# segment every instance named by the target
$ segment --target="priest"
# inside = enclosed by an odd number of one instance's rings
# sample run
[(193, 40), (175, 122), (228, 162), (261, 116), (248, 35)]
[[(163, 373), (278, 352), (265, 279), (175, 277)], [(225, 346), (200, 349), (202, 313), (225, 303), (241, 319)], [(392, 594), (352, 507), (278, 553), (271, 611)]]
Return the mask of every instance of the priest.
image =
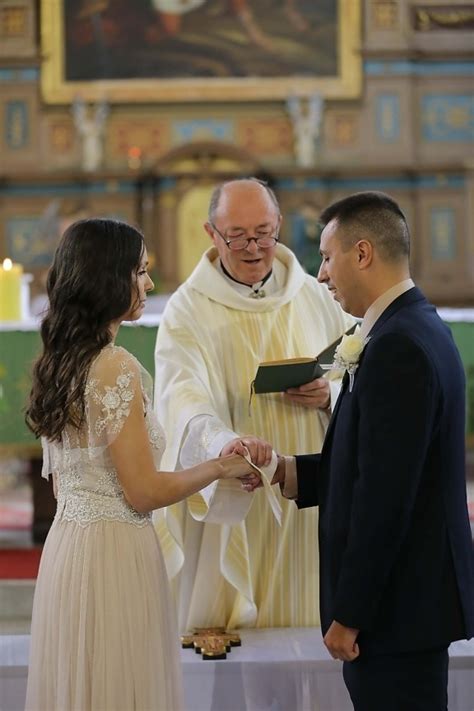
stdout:
[[(255, 464), (268, 464), (270, 445), (281, 454), (320, 451), (340, 383), (323, 377), (287, 392), (255, 395), (249, 404), (250, 386), (260, 361), (317, 355), (342, 335), (353, 323), (315, 278), (305, 273), (292, 252), (280, 243), (279, 234), (282, 219), (276, 197), (267, 185), (255, 179), (238, 179), (219, 185), (212, 193), (206, 230), (214, 245), (204, 254), (193, 273), (169, 300), (159, 326), (155, 353), (155, 402), (159, 418), (165, 430), (167, 443), (163, 467), (178, 470), (231, 451), (236, 439), (245, 442)], [(313, 546), (317, 536), (317, 511), (313, 508), (301, 513), (281, 496), (282, 520), (279, 527), (263, 490), (248, 494), (236, 490), (220, 497), (213, 489), (157, 514), (156, 525), (177, 602), (180, 630), (211, 626), (242, 627), (319, 626), (318, 559)]]

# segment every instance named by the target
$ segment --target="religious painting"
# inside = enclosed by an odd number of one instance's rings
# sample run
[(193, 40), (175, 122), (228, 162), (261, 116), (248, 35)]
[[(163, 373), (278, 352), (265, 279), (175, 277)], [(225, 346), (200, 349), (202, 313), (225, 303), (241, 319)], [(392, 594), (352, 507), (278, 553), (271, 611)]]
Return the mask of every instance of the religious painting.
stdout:
[(313, 276), (317, 276), (322, 260), (319, 249), (322, 227), (319, 220), (321, 209), (311, 201), (308, 200), (289, 213), (289, 220), (291, 235), (291, 241), (290, 246), (296, 255), (300, 263), (307, 272)]
[(306, 95), (319, 93), (328, 99), (359, 96), (361, 81), (360, 30), (360, 0), (212, 0), (49, 0), (42, 0), (41, 25), (42, 47), (42, 89), (44, 101), (51, 103), (69, 103), (78, 93), (86, 100), (106, 99), (111, 102), (232, 101), (285, 99), (290, 95)]

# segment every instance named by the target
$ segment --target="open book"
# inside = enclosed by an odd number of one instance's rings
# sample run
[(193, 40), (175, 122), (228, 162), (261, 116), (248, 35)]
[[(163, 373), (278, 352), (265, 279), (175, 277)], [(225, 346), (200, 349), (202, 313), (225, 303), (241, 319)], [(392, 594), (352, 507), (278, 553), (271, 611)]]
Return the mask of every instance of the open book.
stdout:
[[(251, 392), (256, 394), (277, 392), (281, 392), (294, 387), (298, 387), (322, 376), (327, 368), (323, 368), (324, 365), (328, 366), (333, 362), (336, 349), (342, 336), (316, 356), (261, 362), (258, 367), (255, 378), (251, 385)], [(355, 326), (349, 329), (344, 336), (354, 332)]]

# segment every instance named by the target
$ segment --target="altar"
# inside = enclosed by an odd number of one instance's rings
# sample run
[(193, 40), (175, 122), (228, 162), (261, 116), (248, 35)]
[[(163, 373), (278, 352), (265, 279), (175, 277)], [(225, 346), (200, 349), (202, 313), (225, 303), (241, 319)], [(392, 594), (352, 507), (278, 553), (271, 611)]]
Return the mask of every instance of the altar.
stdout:
[[(204, 661), (191, 649), (182, 649), (181, 654), (185, 693), (185, 711), (352, 711), (352, 705), (342, 679), (341, 671), (342, 663), (331, 658), (323, 645), (320, 628), (284, 628), (280, 629), (241, 630), (242, 646), (233, 649), (225, 661)], [(0, 636), (0, 709), (7, 711), (22, 711), (26, 693), (27, 663), (30, 637), (26, 635)], [(474, 695), (474, 640), (454, 642), (450, 647), (449, 679), (448, 690), (450, 711), (472, 711)]]
[[(41, 455), (41, 446), (28, 429), (24, 421), (24, 412), (30, 387), (30, 376), (32, 365), (40, 350), (39, 320), (34, 317), (20, 321), (0, 321), (0, 456), (16, 456), (28, 458)], [(125, 322), (120, 329), (116, 341), (117, 345), (122, 346), (136, 356), (153, 377), (154, 373), (154, 349), (160, 317), (157, 313), (141, 317), (139, 324)]]
[[(0, 456), (20, 456), (29, 457), (40, 456), (40, 445), (24, 424), (24, 410), (30, 387), (30, 375), (32, 364), (40, 350), (39, 320), (32, 318), (24, 321), (0, 322)], [(462, 309), (440, 308), (438, 311), (442, 319), (449, 325), (463, 361), (467, 382), (467, 431), (468, 445), (474, 448), (474, 309)], [(159, 326), (160, 314), (155, 313), (142, 316), (138, 322), (122, 324), (115, 343), (124, 347), (136, 356), (147, 370), (154, 376), (154, 350), (157, 330)]]

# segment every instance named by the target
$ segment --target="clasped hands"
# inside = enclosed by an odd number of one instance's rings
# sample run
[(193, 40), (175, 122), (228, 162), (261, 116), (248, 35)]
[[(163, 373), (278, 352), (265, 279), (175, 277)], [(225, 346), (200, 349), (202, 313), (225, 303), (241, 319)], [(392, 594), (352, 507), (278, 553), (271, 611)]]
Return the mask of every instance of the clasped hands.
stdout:
[[(331, 400), (329, 381), (323, 378), (318, 378), (297, 388), (291, 388), (282, 394), (284, 398), (291, 402), (305, 407), (319, 409), (329, 409)], [(229, 441), (221, 450), (220, 457), (232, 454), (249, 455), (252, 463), (258, 467), (270, 465), (272, 454), (272, 445), (262, 439), (251, 435), (246, 435)], [(243, 488), (248, 491), (252, 491), (261, 485), (260, 475), (256, 472), (240, 478)], [(283, 465), (279, 456), (279, 464), (271, 483), (276, 484), (282, 482), (283, 472)]]
[[(359, 656), (359, 647), (356, 641), (359, 630), (347, 627), (334, 620), (324, 637), (324, 643), (332, 657), (337, 660), (352, 661)], [(272, 446), (267, 442), (251, 435), (246, 435), (229, 441), (222, 449), (221, 456), (236, 454), (244, 456), (248, 453), (253, 464), (259, 467), (270, 465), (272, 454)], [(262, 485), (260, 477), (256, 472), (239, 478), (245, 490), (252, 491)], [(271, 483), (275, 484), (284, 482), (284, 459), (278, 455), (278, 466)]]
[[(239, 454), (244, 457), (248, 455), (251, 461), (255, 466), (260, 467), (266, 466), (271, 463), (272, 453), (272, 445), (264, 440), (251, 435), (246, 435), (229, 441), (222, 449), (220, 455), (225, 456), (233, 454)], [(259, 473), (255, 471), (251, 473), (239, 478), (242, 484), (242, 488), (249, 492), (262, 485)]]

